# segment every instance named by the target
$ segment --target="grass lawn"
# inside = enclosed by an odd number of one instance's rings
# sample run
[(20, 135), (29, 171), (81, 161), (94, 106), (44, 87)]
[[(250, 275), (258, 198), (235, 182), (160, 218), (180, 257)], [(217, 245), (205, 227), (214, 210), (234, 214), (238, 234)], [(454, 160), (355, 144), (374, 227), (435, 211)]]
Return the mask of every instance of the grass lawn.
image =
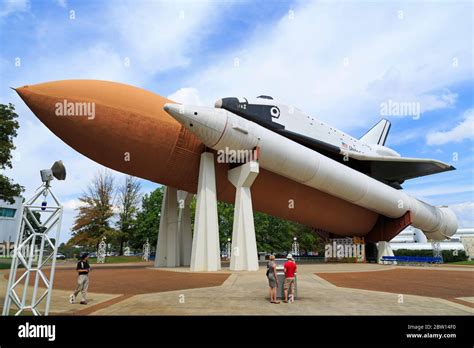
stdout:
[(474, 265), (474, 260), (470, 260), (472, 261), (462, 261), (452, 262), (448, 264), (463, 265)]
[[(143, 262), (143, 260), (141, 256), (109, 256), (105, 258), (105, 263), (109, 264), (118, 263), (126, 263), (139, 262)], [(89, 258), (89, 263), (95, 263), (97, 262), (97, 258)]]
[[(105, 263), (109, 264), (120, 263), (128, 263), (143, 262), (143, 260), (141, 256), (110, 256), (105, 258)], [(8, 262), (1, 262), (0, 265), (0, 270), (6, 269), (10, 269), (12, 263)], [(93, 264), (97, 262), (97, 258), (89, 258), (89, 263)], [(57, 260), (56, 264), (59, 265), (65, 262), (64, 260)], [(71, 259), (74, 263), (78, 261), (75, 259)]]

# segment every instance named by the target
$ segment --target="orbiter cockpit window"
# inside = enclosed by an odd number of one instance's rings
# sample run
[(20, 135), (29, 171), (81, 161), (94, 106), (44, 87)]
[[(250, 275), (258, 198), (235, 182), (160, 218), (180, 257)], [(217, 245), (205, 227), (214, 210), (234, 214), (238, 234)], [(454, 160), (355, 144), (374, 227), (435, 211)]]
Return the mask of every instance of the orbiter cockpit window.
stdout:
[(265, 95), (261, 95), (256, 98), (259, 98), (264, 99), (273, 100), (273, 97)]

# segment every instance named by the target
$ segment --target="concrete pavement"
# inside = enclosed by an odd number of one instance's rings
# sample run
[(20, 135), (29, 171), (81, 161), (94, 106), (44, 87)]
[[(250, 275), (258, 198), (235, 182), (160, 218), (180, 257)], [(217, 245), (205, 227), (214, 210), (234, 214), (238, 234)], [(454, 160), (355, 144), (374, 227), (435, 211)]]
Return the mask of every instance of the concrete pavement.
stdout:
[[(131, 295), (103, 294), (91, 293), (89, 297), (93, 300), (88, 306), (70, 305), (67, 301), (70, 291), (54, 289), (51, 313), (66, 314), (81, 314), (96, 315), (474, 315), (474, 309), (465, 304), (474, 303), (474, 297), (467, 296), (455, 302), (439, 298), (338, 287), (316, 275), (314, 273), (357, 272), (366, 272), (369, 278), (372, 272), (383, 272), (390, 269), (409, 268), (405, 266), (394, 266), (371, 264), (300, 264), (298, 271), (298, 300), (290, 304), (269, 304), (268, 299), (268, 290), (264, 267), (255, 272), (231, 272), (225, 268), (219, 273), (232, 273), (221, 286)], [(434, 272), (439, 269), (474, 272), (474, 267), (410, 267), (410, 269), (428, 269)], [(6, 279), (2, 276), (0, 280), (0, 300), (2, 305), (6, 287)], [(189, 272), (188, 268), (165, 269), (169, 272)]]

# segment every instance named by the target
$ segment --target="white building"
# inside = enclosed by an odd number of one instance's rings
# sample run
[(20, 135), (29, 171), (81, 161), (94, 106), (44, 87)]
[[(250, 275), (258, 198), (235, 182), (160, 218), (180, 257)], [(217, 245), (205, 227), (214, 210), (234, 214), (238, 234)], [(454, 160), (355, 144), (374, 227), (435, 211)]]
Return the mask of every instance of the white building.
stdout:
[(21, 197), (15, 197), (15, 202), (12, 204), (2, 200), (0, 200), (0, 245), (8, 242), (15, 243), (18, 226), (21, 220), (21, 209), (23, 198)]
[[(404, 249), (417, 250), (433, 250), (432, 244), (431, 244), (421, 230), (413, 227), (409, 226), (398, 235), (391, 240), (390, 243), (392, 250)], [(449, 240), (440, 241), (440, 246), (441, 250), (464, 250), (468, 252), (465, 247), (466, 241), (474, 238), (474, 228), (463, 228), (458, 230)]]

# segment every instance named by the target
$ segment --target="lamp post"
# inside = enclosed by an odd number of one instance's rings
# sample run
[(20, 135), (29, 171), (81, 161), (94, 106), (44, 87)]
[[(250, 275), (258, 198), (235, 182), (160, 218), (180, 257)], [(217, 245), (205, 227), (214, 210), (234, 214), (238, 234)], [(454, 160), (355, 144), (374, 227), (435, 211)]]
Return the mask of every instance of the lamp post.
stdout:
[(231, 240), (229, 237), (227, 240), (226, 248), (227, 258), (230, 259), (231, 257), (231, 251), (232, 245)]
[(143, 246), (143, 257), (142, 257), (144, 261), (148, 261), (149, 260), (150, 252), (150, 245), (148, 239), (147, 239)]
[(297, 241), (297, 237), (295, 237), (293, 238), (292, 249), (292, 254), (295, 256), (299, 256), (299, 243)]
[(431, 242), (433, 250), (433, 257), (438, 258), (442, 264), (443, 261), (443, 259), (442, 252), (440, 242), (438, 241), (431, 240)]
[(105, 263), (106, 253), (106, 244), (105, 240), (106, 240), (105, 236), (104, 236), (99, 244), (98, 248), (97, 257), (97, 263)]

